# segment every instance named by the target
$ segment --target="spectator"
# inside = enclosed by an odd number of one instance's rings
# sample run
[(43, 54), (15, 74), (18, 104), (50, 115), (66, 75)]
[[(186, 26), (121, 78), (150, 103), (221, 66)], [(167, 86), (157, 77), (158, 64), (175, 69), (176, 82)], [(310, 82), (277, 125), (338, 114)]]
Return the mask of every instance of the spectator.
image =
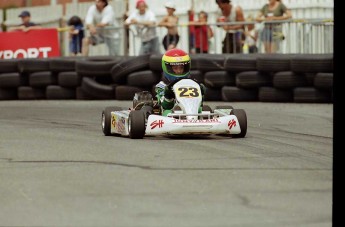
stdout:
[(118, 27), (118, 24), (116, 23), (114, 10), (111, 5), (108, 5), (108, 0), (95, 0), (95, 4), (89, 7), (85, 20), (86, 27), (89, 31), (91, 36), (83, 38), (82, 49), (82, 54), (87, 57), (89, 53), (89, 45), (97, 45), (103, 43), (107, 45), (109, 51), (109, 55), (114, 56), (119, 55), (119, 48), (120, 46), (119, 33), (114, 29), (105, 28), (108, 26), (113, 26)]
[(69, 20), (68, 22), (68, 26), (70, 26), (69, 36), (70, 40), (70, 55), (73, 56), (80, 54), (81, 54), (82, 50), (82, 41), (84, 37), (84, 27), (81, 18), (77, 16), (72, 16)]
[(159, 43), (159, 38), (158, 38), (155, 25), (156, 25), (156, 16), (152, 11), (148, 10), (148, 6), (144, 0), (138, 0), (136, 4), (136, 11), (129, 15), (125, 22), (125, 25), (135, 25), (138, 33), (141, 39), (141, 45), (139, 53), (140, 55), (147, 54), (160, 54)]
[(168, 15), (167, 15), (162, 19), (158, 25), (159, 26), (163, 26), (167, 28), (168, 32), (164, 37), (162, 42), (165, 50), (169, 50), (175, 48), (177, 45), (179, 41), (179, 36), (177, 28), (178, 21), (179, 19), (174, 13), (176, 9), (174, 3), (170, 1), (168, 1), (165, 5)]
[(209, 25), (207, 25), (208, 15), (205, 11), (200, 11), (198, 15), (198, 21), (193, 22), (189, 22), (189, 25), (193, 25), (194, 27), (195, 47), (195, 52), (198, 53), (208, 53), (209, 49), (209, 39), (213, 37), (213, 31)]
[[(222, 28), (227, 32), (225, 37), (223, 41), (223, 45), (222, 52), (225, 53), (242, 53), (242, 42), (244, 39), (243, 28), (244, 30), (244, 25), (238, 24), (234, 24), (232, 25), (222, 25)], [(221, 17), (217, 18), (217, 22), (240, 22), (245, 21), (243, 11), (241, 7), (232, 4), (230, 0), (216, 0), (216, 2), (221, 11)]]
[(30, 30), (36, 29), (40, 29), (42, 28), (40, 24), (37, 24), (33, 22), (31, 22), (31, 15), (29, 11), (22, 11), (19, 15), (18, 17), (20, 17), (23, 23), (18, 26), (13, 27), (9, 29), (9, 31), (18, 30), (20, 30), (26, 32)]
[[(193, 25), (189, 25), (189, 52), (193, 54), (195, 53), (195, 26)], [(190, 10), (188, 10), (189, 23), (194, 21), (194, 1), (192, 1), (192, 6)]]
[(258, 34), (258, 30), (255, 28), (254, 19), (252, 15), (249, 15), (247, 18), (247, 22), (253, 22), (252, 24), (248, 24), (246, 25), (244, 35), (245, 33), (245, 39), (243, 48), (243, 52), (246, 52), (244, 51), (247, 47), (248, 49), (248, 53), (257, 53), (258, 51), (257, 44)]
[(264, 27), (260, 35), (260, 39), (264, 44), (266, 54), (267, 53), (275, 53), (278, 48), (278, 41), (284, 38), (282, 34), (282, 28), (281, 23), (275, 23), (272, 21), (286, 20), (292, 17), (291, 11), (279, 0), (269, 0), (267, 5), (266, 3), (259, 12), (256, 18), (256, 21), (261, 22), (265, 22)]

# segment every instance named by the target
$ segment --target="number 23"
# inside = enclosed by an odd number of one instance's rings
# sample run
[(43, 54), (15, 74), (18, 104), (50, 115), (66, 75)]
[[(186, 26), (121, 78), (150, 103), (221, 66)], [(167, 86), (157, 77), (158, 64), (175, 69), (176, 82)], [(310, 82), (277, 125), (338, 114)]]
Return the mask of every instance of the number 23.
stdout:
[(190, 88), (185, 87), (182, 87), (178, 88), (178, 91), (180, 91), (180, 97), (198, 97), (199, 95), (198, 89), (193, 87), (188, 87)]

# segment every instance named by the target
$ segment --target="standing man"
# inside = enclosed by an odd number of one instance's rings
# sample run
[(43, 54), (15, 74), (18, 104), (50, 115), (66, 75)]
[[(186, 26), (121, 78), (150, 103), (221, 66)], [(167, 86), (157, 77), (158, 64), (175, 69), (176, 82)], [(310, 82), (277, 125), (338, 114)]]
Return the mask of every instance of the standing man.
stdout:
[(88, 56), (89, 50), (89, 45), (95, 45), (103, 43), (107, 45), (109, 51), (109, 55), (114, 56), (119, 55), (120, 43), (119, 37), (120, 39), (119, 33), (116, 29), (112, 28), (105, 28), (108, 26), (113, 26), (118, 27), (118, 24), (116, 23), (114, 10), (111, 5), (108, 5), (108, 0), (95, 0), (95, 4), (91, 6), (88, 10), (85, 20), (86, 27), (89, 31), (91, 36), (83, 38), (82, 51), (82, 55)]
[(136, 11), (131, 14), (125, 21), (125, 25), (135, 25), (139, 36), (141, 37), (141, 47), (138, 55), (149, 54), (160, 54), (159, 39), (157, 35), (156, 29), (155, 24), (156, 26), (156, 18), (155, 14), (151, 11), (147, 9), (148, 6), (144, 0), (138, 0), (136, 4)]
[(18, 26), (13, 27), (8, 30), (10, 31), (17, 30), (21, 30), (25, 32), (34, 29), (38, 29), (43, 28), (40, 25), (35, 23), (31, 22), (31, 15), (29, 11), (22, 11), (19, 15), (18, 17), (20, 17), (23, 23)]
[(176, 48), (177, 45), (179, 41), (178, 27), (177, 27), (179, 19), (179, 18), (175, 13), (176, 8), (174, 3), (171, 1), (167, 2), (166, 2), (165, 6), (167, 10), (167, 15), (159, 22), (158, 26), (165, 27), (167, 28), (167, 33), (164, 37), (162, 43), (164, 47), (165, 50), (169, 50), (175, 48)]
[[(239, 24), (233, 25), (222, 25), (222, 28), (227, 32), (225, 37), (223, 41), (223, 45), (222, 52), (225, 53), (242, 53), (242, 41), (244, 38), (243, 30), (245, 25)], [(243, 11), (241, 7), (232, 4), (230, 0), (216, 0), (217, 5), (221, 11), (221, 17), (217, 18), (217, 22), (244, 22), (245, 20)]]

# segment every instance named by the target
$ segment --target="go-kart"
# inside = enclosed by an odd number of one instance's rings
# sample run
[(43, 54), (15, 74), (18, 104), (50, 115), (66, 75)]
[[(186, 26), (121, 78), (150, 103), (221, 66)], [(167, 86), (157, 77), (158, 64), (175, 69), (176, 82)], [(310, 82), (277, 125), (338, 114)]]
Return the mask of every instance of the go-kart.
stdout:
[(138, 92), (134, 95), (132, 108), (125, 109), (121, 107), (106, 107), (102, 112), (102, 130), (105, 136), (116, 135), (128, 136), (133, 139), (141, 139), (145, 136), (174, 135), (195, 135), (229, 135), (236, 138), (242, 138), (246, 136), (247, 128), (247, 119), (246, 112), (242, 109), (235, 109), (231, 106), (216, 106), (213, 111), (208, 105), (202, 105), (202, 97), (200, 85), (192, 79), (181, 79), (172, 86), (175, 96), (175, 105), (171, 112), (166, 116), (162, 116), (162, 111), (160, 106), (157, 101), (154, 101), (152, 94), (147, 91)]

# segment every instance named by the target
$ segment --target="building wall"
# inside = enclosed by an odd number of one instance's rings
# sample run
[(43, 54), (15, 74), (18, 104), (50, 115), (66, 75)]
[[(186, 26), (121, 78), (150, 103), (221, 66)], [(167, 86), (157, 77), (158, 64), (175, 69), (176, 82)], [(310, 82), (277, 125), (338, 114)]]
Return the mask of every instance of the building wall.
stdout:
[[(42, 6), (49, 5), (51, 4), (51, 0), (6, 0), (0, 0), (0, 9), (17, 7), (36, 6)], [(66, 3), (70, 3), (74, 0), (56, 0), (57, 4), (61, 4), (65, 5)], [(95, 0), (78, 0), (78, 2), (92, 2)], [(30, 4), (29, 6), (30, 2), (31, 1), (31, 6)]]
[(4, 0), (0, 1), (0, 9), (1, 9), (12, 7), (24, 7), (25, 5), (25, 0)]

